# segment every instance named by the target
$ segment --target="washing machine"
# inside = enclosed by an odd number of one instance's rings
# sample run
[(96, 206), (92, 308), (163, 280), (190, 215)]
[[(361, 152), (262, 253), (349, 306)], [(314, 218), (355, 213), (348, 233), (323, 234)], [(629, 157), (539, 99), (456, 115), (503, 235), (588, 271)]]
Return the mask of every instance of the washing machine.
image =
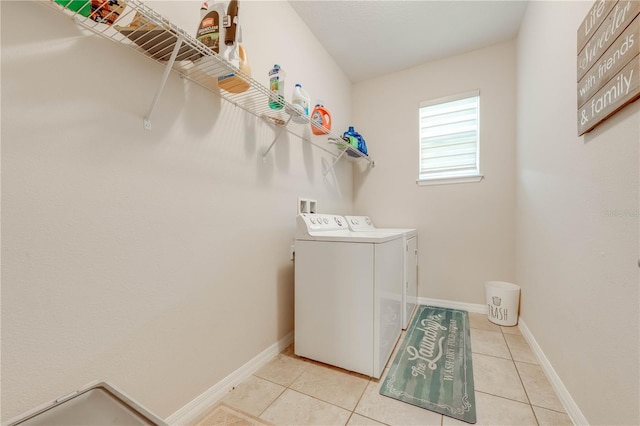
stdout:
[(403, 252), (404, 260), (402, 304), (402, 328), (406, 329), (413, 314), (417, 306), (418, 294), (418, 280), (417, 271), (418, 251), (417, 230), (412, 228), (376, 228), (369, 216), (345, 216), (351, 232), (371, 232), (375, 231), (384, 233), (403, 234)]
[(401, 333), (403, 272), (404, 267), (402, 235), (373, 231), (351, 232), (344, 216), (324, 214), (299, 214), (297, 218), (297, 227), (295, 245), (295, 350), (297, 355), (379, 379)]

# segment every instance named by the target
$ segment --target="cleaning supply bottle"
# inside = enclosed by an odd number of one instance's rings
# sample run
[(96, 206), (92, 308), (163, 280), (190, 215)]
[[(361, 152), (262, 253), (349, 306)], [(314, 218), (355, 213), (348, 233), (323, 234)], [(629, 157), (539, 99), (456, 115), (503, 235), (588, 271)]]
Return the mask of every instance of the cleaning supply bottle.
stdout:
[(226, 15), (228, 18), (228, 23), (226, 22), (224, 23), (225, 29), (225, 46), (235, 46), (236, 44), (237, 33), (239, 17), (238, 18), (239, 11), (239, 7), (238, 0), (231, 0), (228, 5)]
[(89, 17), (92, 11), (92, 3), (88, 2), (84, 0), (53, 0), (57, 3), (85, 17)]
[(306, 91), (302, 88), (301, 84), (297, 83), (294, 89), (291, 103), (296, 110), (292, 115), (292, 121), (303, 124), (309, 121), (309, 109), (310, 99)]
[[(224, 34), (224, 21), (226, 14), (226, 8), (220, 1), (212, 1), (206, 13), (202, 19), (196, 33), (196, 38), (206, 46), (208, 47), (217, 54), (221, 53), (220, 39)], [(201, 14), (203, 12), (201, 7)]]
[(328, 133), (331, 129), (331, 116), (327, 109), (323, 105), (319, 103), (315, 107), (311, 116), (311, 127), (313, 134), (318, 135), (323, 135)]
[(285, 73), (279, 65), (276, 63), (269, 73), (269, 81), (270, 93), (269, 106), (271, 109), (278, 110), (283, 108), (284, 104), (284, 91)]

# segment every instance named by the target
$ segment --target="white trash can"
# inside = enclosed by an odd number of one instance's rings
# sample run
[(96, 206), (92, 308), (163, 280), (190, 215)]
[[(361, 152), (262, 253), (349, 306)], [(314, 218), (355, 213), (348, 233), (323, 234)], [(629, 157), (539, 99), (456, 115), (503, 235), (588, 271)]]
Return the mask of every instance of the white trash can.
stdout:
[(486, 302), (488, 307), (488, 319), (492, 322), (504, 326), (513, 326), (517, 324), (518, 318), (520, 291), (520, 287), (511, 283), (499, 281), (487, 281), (485, 285)]

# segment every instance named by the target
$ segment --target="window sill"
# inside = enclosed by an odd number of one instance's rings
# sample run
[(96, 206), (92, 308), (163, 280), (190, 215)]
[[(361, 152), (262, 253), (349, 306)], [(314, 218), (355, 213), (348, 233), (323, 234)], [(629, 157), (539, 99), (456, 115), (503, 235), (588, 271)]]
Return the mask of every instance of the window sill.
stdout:
[(420, 186), (449, 184), (474, 183), (482, 181), (484, 177), (483, 175), (471, 175), (473, 176), (450, 177), (442, 178), (423, 179), (419, 179), (415, 182)]

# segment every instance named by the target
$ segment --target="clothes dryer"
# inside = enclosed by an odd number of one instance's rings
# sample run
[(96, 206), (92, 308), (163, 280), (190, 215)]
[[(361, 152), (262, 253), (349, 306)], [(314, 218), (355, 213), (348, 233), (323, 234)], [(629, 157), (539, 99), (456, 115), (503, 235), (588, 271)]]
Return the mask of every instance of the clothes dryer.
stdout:
[(403, 275), (402, 310), (402, 328), (406, 329), (413, 314), (417, 306), (418, 294), (418, 279), (417, 272), (418, 251), (417, 230), (413, 228), (376, 228), (369, 216), (345, 216), (351, 232), (373, 232), (375, 231), (384, 233), (399, 234), (403, 235), (403, 262), (404, 266)]
[(300, 214), (297, 218), (297, 229), (295, 247), (295, 354), (376, 378), (380, 377), (401, 334), (403, 261), (402, 235), (370, 231), (354, 232), (350, 231), (345, 218), (337, 215), (315, 214)]

